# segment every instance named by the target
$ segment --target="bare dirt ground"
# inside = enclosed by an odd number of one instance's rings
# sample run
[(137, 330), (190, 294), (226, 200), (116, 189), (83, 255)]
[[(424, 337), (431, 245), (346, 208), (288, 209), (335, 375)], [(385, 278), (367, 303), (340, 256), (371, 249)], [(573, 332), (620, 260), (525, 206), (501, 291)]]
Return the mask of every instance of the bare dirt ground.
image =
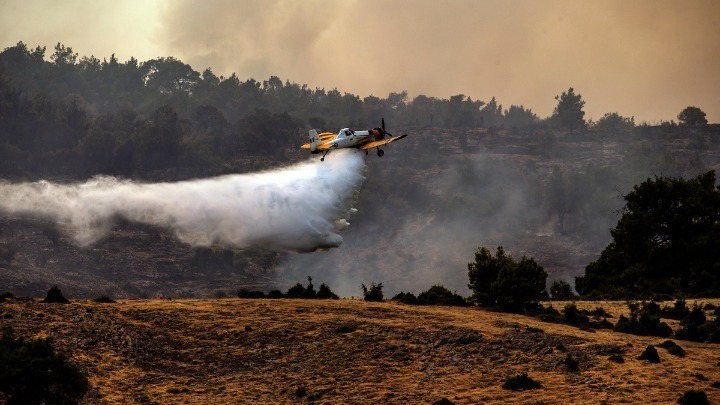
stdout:
[[(720, 403), (720, 390), (710, 385), (720, 380), (720, 352), (717, 345), (677, 341), (688, 353), (679, 358), (658, 347), (661, 363), (653, 364), (636, 359), (649, 344), (657, 345), (666, 339), (621, 334), (607, 330), (585, 331), (569, 326), (544, 323), (525, 316), (491, 312), (478, 308), (416, 307), (388, 302), (374, 303), (352, 300), (262, 300), (220, 299), (216, 300), (130, 300), (108, 305), (79, 300), (67, 305), (13, 299), (0, 304), (3, 325), (10, 325), (23, 337), (54, 337), (56, 346), (88, 371), (93, 390), (86, 396), (85, 403), (161, 404), (194, 403), (210, 404), (249, 403), (433, 403), (444, 398), (456, 404), (485, 403), (674, 403), (688, 389), (704, 390), (713, 403)], [(543, 385), (541, 389), (517, 392), (501, 388), (507, 378), (525, 372)], [(623, 303), (581, 303), (580, 308), (602, 306), (616, 317), (627, 308)], [(570, 371), (566, 365), (568, 355), (579, 361), (579, 371)], [(623, 354), (624, 364), (607, 360), (611, 354)]]

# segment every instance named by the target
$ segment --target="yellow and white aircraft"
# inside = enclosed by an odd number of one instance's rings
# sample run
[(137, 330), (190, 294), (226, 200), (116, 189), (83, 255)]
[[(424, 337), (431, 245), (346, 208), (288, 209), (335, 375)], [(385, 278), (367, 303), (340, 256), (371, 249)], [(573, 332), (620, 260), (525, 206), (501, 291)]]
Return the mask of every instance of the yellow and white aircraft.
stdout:
[[(356, 148), (361, 150), (365, 150), (367, 155), (369, 149), (373, 148), (377, 148), (377, 154), (380, 158), (384, 155), (384, 151), (379, 147), (403, 138), (408, 134), (394, 136), (385, 130), (384, 117), (381, 128), (374, 128), (370, 130), (358, 130), (354, 131), (347, 128), (343, 128), (336, 134), (327, 132), (318, 134), (315, 129), (309, 130), (309, 138), (310, 142), (301, 146), (301, 148), (308, 149), (314, 154), (322, 153), (321, 161), (324, 161), (325, 156), (333, 149), (348, 148)], [(385, 139), (386, 135), (391, 138)]]

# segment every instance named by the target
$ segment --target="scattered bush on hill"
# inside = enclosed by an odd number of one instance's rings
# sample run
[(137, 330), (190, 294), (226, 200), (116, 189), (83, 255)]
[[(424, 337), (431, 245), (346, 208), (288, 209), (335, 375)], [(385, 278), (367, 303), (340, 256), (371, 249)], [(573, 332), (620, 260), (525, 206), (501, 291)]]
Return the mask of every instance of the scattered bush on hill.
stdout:
[(47, 303), (58, 303), (67, 304), (71, 302), (65, 298), (62, 294), (60, 289), (56, 286), (53, 286), (48, 292), (44, 300), (40, 302)]
[(642, 307), (636, 303), (628, 303), (631, 313), (629, 318), (621, 315), (613, 330), (623, 333), (648, 336), (668, 337), (672, 335), (672, 329), (665, 323), (660, 320), (660, 309), (658, 304), (653, 302), (642, 303)]
[(711, 405), (704, 391), (700, 390), (687, 390), (677, 401), (677, 403), (685, 405)]
[(690, 312), (686, 302), (683, 298), (677, 298), (672, 307), (663, 307), (661, 311), (661, 317), (668, 319), (681, 320), (688, 316)]
[(641, 355), (637, 358), (640, 360), (646, 360), (651, 363), (658, 363), (660, 362), (660, 358), (658, 353), (654, 346), (650, 345), (648, 345)]
[(502, 387), (503, 389), (507, 389), (515, 391), (520, 391), (537, 389), (542, 388), (541, 383), (529, 377), (527, 373), (523, 373), (515, 376), (507, 378)]
[(452, 292), (443, 286), (441, 285), (434, 285), (429, 289), (420, 293), (417, 297), (417, 305), (433, 305), (456, 306), (467, 306), (468, 304), (466, 300), (455, 292)]
[(603, 308), (599, 307), (591, 311), (578, 309), (574, 302), (566, 304), (562, 313), (550, 306), (544, 308), (541, 304), (537, 311), (531, 315), (544, 322), (567, 324), (573, 326), (583, 329), (612, 329), (613, 325), (606, 319), (612, 316), (606, 312)]
[(16, 337), (12, 329), (7, 327), (0, 331), (0, 390), (5, 396), (9, 404), (73, 404), (78, 402), (89, 388), (89, 384), (86, 376), (76, 365), (68, 361), (65, 356), (56, 352), (52, 345), (52, 339), (33, 339), (27, 340), (21, 337)]
[(369, 289), (362, 283), (361, 286), (363, 292), (363, 296), (365, 301), (370, 301), (379, 302), (383, 301), (383, 294), (382, 290), (383, 286), (382, 283), (377, 284), (372, 282)]
[(417, 297), (413, 294), (409, 292), (402, 292), (402, 291), (396, 295), (392, 298), (393, 301), (397, 301), (408, 305), (416, 305), (417, 303)]
[(708, 321), (702, 305), (694, 305), (692, 310), (681, 322), (682, 327), (676, 333), (676, 339), (702, 342), (720, 343), (720, 323), (717, 317), (714, 322)]
[(667, 340), (658, 345), (658, 346), (665, 349), (671, 354), (680, 357), (684, 357), (686, 353), (684, 349), (676, 343), (671, 340)]
[(93, 299), (93, 302), (98, 303), (115, 303), (116, 301), (105, 295), (103, 295)]
[(312, 277), (308, 276), (308, 285), (306, 287), (299, 283), (288, 289), (287, 293), (283, 294), (280, 290), (272, 290), (266, 294), (261, 291), (252, 291), (244, 288), (238, 289), (238, 297), (241, 298), (255, 299), (268, 298), (273, 299), (284, 298), (295, 299), (299, 298), (308, 299), (339, 299), (337, 295), (323, 282), (317, 292), (312, 283)]
[(261, 291), (253, 290), (252, 291), (244, 288), (240, 288), (242, 289), (239, 289), (237, 294), (238, 298), (255, 299), (262, 298), (266, 298), (266, 297), (265, 293)]

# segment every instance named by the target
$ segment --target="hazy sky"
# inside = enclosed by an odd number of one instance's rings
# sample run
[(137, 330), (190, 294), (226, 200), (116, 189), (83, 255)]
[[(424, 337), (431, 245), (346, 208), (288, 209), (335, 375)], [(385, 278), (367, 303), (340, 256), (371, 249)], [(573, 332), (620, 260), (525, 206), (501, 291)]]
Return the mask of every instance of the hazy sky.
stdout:
[(133, 56), (142, 61), (161, 56), (174, 56), (200, 71), (210, 66), (218, 76), (235, 72), (241, 80), (252, 77), (262, 81), (272, 75), (298, 83), (353, 93), (363, 97), (407, 90), (412, 98), (419, 94), (444, 98), (461, 93), (484, 102), (494, 96), (506, 108), (512, 104), (523, 105), (545, 118), (556, 106), (555, 96), (573, 86), (586, 102), (586, 118), (597, 119), (609, 111), (635, 117), (637, 123), (674, 119), (683, 108), (692, 104), (707, 112), (709, 122), (720, 123), (720, 0), (691, 0), (582, 1), (572, 0), (331, 0), (212, 0), (98, 1), (76, 0), (0, 0), (0, 47), (4, 48), (22, 41), (31, 46), (48, 46), (48, 57), (57, 41), (86, 56), (108, 57), (114, 52), (122, 62)]

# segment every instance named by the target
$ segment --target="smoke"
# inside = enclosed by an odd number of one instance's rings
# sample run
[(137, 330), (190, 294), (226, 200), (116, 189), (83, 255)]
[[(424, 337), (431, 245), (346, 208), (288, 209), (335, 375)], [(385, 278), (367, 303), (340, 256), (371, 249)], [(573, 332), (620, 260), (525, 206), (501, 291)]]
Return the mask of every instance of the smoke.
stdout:
[(268, 249), (303, 252), (338, 247), (344, 240), (338, 233), (348, 226), (347, 219), (352, 210), (350, 206), (362, 183), (365, 164), (361, 155), (350, 151), (338, 151), (323, 163), (316, 160), (262, 173), (234, 175), (172, 183), (145, 184), (111, 177), (96, 177), (84, 183), (65, 185), (43, 181), (19, 184), (0, 182), (0, 211), (52, 218), (68, 230), (79, 245), (86, 246), (105, 236), (111, 229), (115, 218), (120, 217), (133, 221), (167, 228), (173, 231), (180, 240), (194, 246), (208, 246), (214, 244), (242, 247), (256, 244)]

